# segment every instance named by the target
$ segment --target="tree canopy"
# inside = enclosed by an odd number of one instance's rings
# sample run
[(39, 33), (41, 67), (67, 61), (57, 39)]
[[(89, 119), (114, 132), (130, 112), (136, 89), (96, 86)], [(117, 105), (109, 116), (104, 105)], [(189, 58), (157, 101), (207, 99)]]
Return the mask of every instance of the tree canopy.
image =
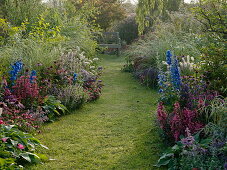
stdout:
[(161, 19), (165, 19), (167, 15), (167, 11), (176, 11), (178, 10), (180, 5), (183, 0), (138, 0), (138, 5), (136, 11), (137, 15), (136, 20), (138, 24), (138, 28), (141, 35), (147, 26), (148, 27), (153, 22), (155, 18), (160, 17)]

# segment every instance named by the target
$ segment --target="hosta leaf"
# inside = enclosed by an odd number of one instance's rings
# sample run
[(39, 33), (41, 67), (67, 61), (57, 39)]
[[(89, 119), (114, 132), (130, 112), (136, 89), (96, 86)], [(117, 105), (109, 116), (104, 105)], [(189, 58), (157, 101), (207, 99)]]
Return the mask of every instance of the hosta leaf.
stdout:
[(30, 157), (28, 153), (21, 153), (20, 156), (27, 161), (31, 163), (32, 162)]
[(158, 162), (155, 166), (159, 167), (163, 166), (168, 165), (174, 155), (173, 153), (168, 153), (170, 154), (165, 154), (159, 158), (161, 159), (158, 160)]

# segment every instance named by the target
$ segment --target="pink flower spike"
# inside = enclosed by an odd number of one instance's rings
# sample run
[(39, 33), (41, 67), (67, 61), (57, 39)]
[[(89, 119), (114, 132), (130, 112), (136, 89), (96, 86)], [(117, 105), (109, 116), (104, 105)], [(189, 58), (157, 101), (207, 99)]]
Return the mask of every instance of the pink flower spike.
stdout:
[(20, 144), (17, 144), (17, 148), (21, 149), (21, 150), (25, 148), (24, 145)]
[(2, 138), (1, 140), (2, 140), (5, 144), (8, 138)]

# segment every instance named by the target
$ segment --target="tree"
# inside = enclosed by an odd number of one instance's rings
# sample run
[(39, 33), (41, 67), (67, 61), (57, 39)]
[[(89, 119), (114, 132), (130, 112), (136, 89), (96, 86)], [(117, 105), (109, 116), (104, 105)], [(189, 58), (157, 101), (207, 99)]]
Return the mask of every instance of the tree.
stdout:
[(44, 7), (41, 2), (41, 0), (0, 0), (0, 17), (2, 17), (6, 19), (12, 23), (13, 25), (17, 25), (17, 26), (21, 25), (21, 23), (27, 19), (31, 22), (37, 19), (35, 18), (38, 17), (40, 13), (40, 11), (42, 11)]
[(100, 26), (103, 30), (107, 30), (114, 22), (124, 19), (126, 15), (126, 11), (122, 4), (122, 1), (116, 0), (71, 0), (75, 5), (78, 9), (83, 8), (83, 7), (85, 4), (89, 4), (90, 6), (94, 6), (98, 11), (96, 15), (90, 19), (95, 20), (95, 23)]
[(138, 5), (136, 10), (137, 16), (136, 15), (136, 20), (138, 24), (139, 33), (141, 34), (144, 32), (145, 28), (151, 25), (154, 20), (158, 17), (159, 17), (162, 19), (166, 19), (167, 13), (167, 11), (177, 11), (182, 1), (183, 0), (138, 0)]
[(223, 35), (221, 36), (226, 39), (227, 37), (227, 1), (225, 0), (199, 0), (199, 1), (193, 9), (195, 16), (199, 22), (201, 22), (204, 26), (206, 31), (219, 34), (219, 35)]

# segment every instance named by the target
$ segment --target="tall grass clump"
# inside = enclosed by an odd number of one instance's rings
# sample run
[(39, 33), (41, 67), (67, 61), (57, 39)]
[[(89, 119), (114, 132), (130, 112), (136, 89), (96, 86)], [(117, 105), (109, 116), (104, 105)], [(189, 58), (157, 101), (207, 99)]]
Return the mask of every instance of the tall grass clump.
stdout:
[[(153, 27), (151, 31), (144, 35), (143, 35), (127, 49), (124, 53), (127, 63), (124, 70), (132, 71), (144, 84), (144, 82), (148, 85), (156, 86), (157, 78), (157, 74), (150, 74), (150, 72), (145, 70), (152, 70), (152, 73), (157, 72), (159, 66), (161, 62), (165, 60), (165, 53), (168, 49), (172, 49), (174, 55), (181, 56), (186, 54), (192, 56), (199, 56), (200, 52), (197, 48), (197, 41), (199, 41), (199, 37), (196, 35), (201, 31), (200, 27), (200, 23), (194, 19), (192, 15), (188, 12), (174, 12), (169, 14), (169, 22), (164, 22), (157, 20)], [(146, 83), (151, 82), (153, 83)]]

